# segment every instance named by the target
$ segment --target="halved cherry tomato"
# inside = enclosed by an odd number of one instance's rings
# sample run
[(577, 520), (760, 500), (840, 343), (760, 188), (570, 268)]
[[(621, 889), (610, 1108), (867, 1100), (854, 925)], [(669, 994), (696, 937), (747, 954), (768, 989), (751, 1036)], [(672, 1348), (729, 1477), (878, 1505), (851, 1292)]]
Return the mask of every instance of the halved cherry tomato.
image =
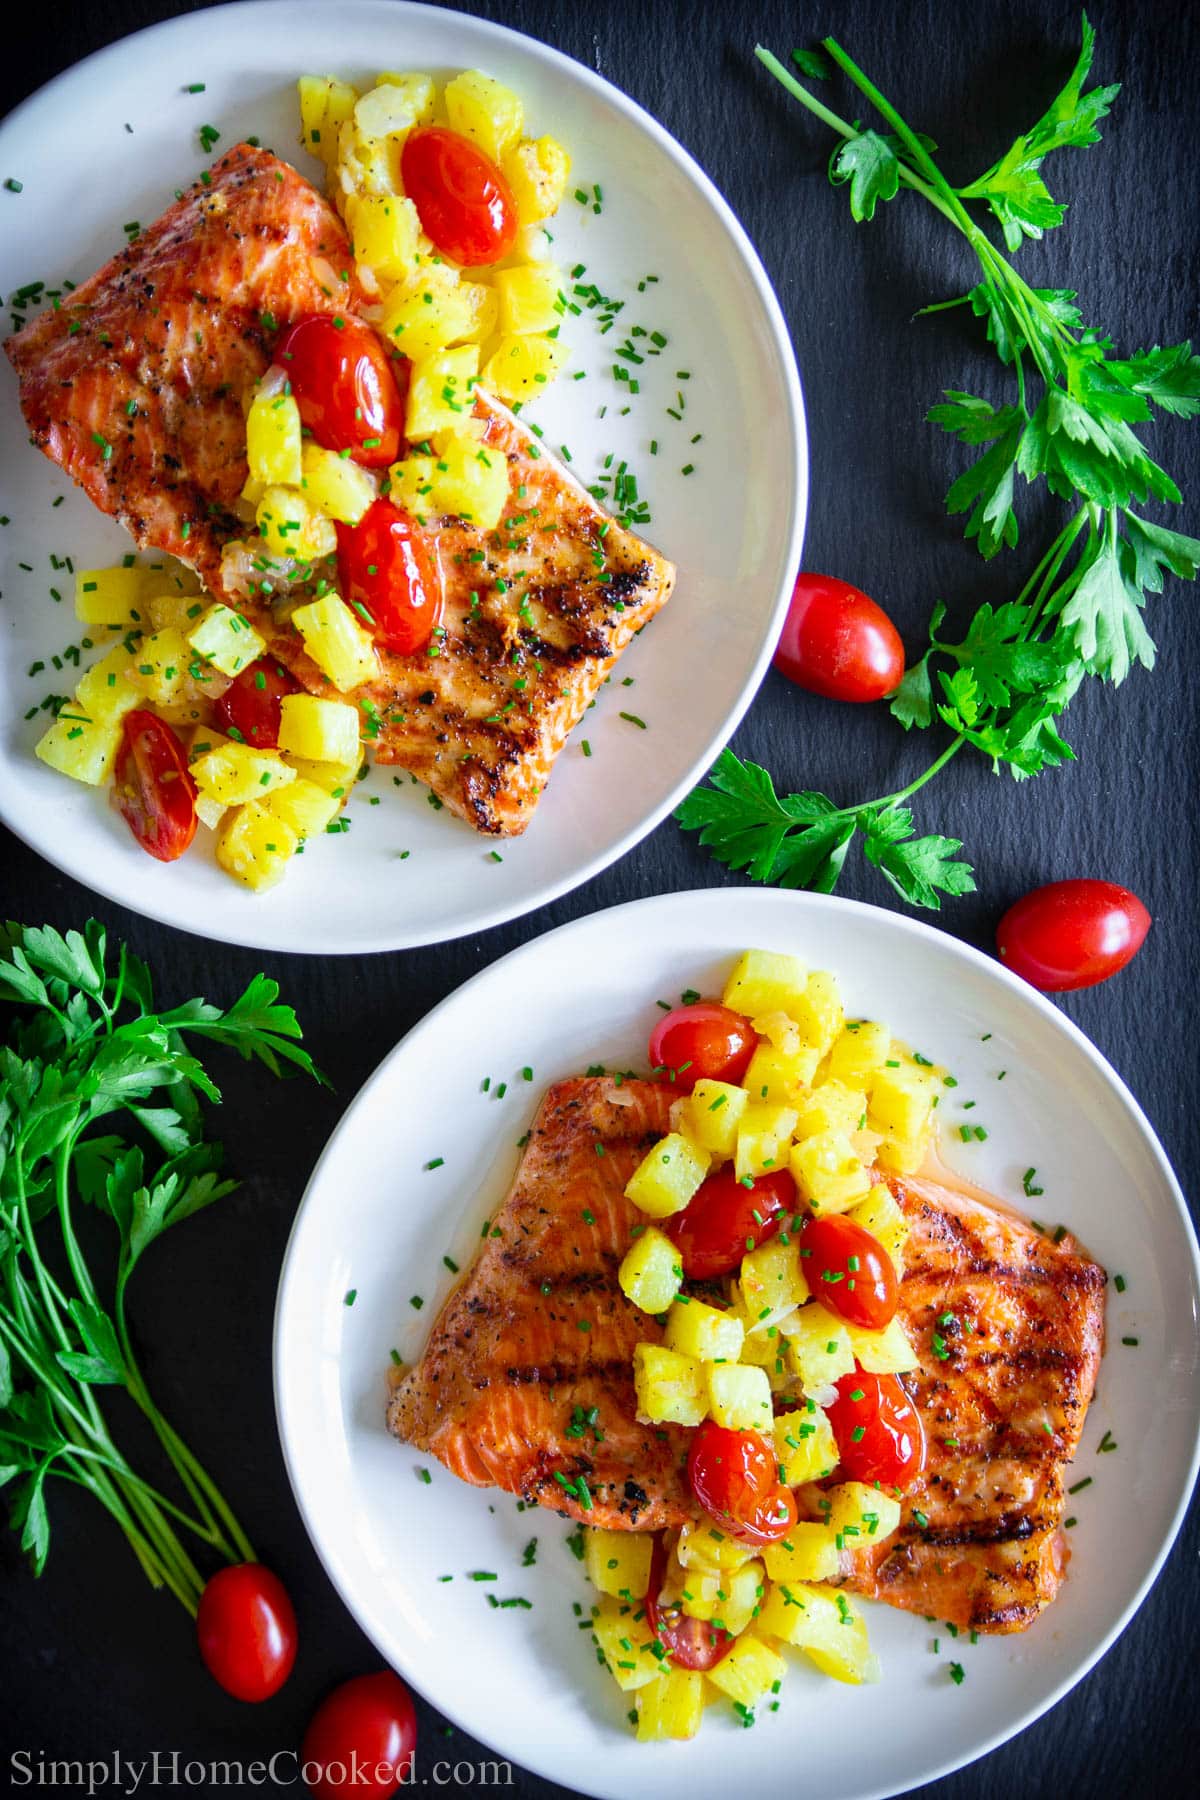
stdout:
[(691, 1094), (698, 1079), (707, 1078), (734, 1084), (740, 1083), (759, 1040), (748, 1018), (716, 1001), (704, 1000), (672, 1009), (659, 1022), (649, 1040), (649, 1055), (652, 1068), (665, 1071), (677, 1093)]
[(446, 127), (429, 126), (409, 132), (401, 153), (401, 172), (404, 191), (415, 206), (423, 228), (437, 250), (460, 265), (476, 266), (493, 264), (509, 252), (516, 238), (520, 220), (513, 194), (499, 167), (469, 139)]
[(793, 1493), (778, 1481), (778, 1464), (771, 1441), (759, 1432), (734, 1430), (720, 1426), (710, 1419), (703, 1422), (692, 1435), (688, 1458), (688, 1477), (694, 1495), (706, 1512), (731, 1535), (747, 1543), (764, 1544), (780, 1540), (796, 1522), (797, 1514)]
[(352, 460), (367, 468), (386, 467), (397, 460), (402, 442), (409, 371), (408, 358), (391, 358), (372, 328), (352, 318), (311, 314), (288, 328), (275, 350), (275, 360), (285, 369), (304, 424), (320, 447), (336, 451), (349, 451)]
[(907, 1487), (924, 1465), (925, 1441), (921, 1417), (896, 1376), (867, 1373), (858, 1368), (837, 1382), (838, 1398), (826, 1409), (838, 1447), (841, 1474), (846, 1478), (891, 1487)]
[(813, 1296), (850, 1324), (875, 1330), (883, 1329), (892, 1319), (897, 1309), (899, 1288), (895, 1267), (883, 1245), (869, 1230), (840, 1214), (808, 1220), (802, 1231), (801, 1250), (806, 1278)]
[(659, 1601), (667, 1559), (662, 1534), (657, 1534), (654, 1541), (647, 1592), (643, 1603), (647, 1621), (653, 1634), (663, 1645), (671, 1661), (681, 1668), (703, 1671), (713, 1667), (732, 1646), (735, 1638), (727, 1631), (687, 1615), (678, 1600), (662, 1606)]
[(384, 1800), (406, 1782), (411, 1768), (417, 1740), (417, 1720), (412, 1698), (405, 1684), (391, 1670), (349, 1679), (326, 1696), (311, 1719), (301, 1742), (301, 1765), (306, 1783), (318, 1800), (337, 1800), (344, 1795), (368, 1796), (368, 1800)]
[(403, 656), (425, 648), (441, 615), (443, 597), (440, 567), (424, 533), (406, 513), (383, 498), (374, 502), (356, 526), (337, 524), (338, 556), (343, 598), (364, 608), (379, 642)]
[(1126, 966), (1140, 948), (1152, 923), (1148, 909), (1129, 889), (1101, 880), (1078, 879), (1053, 882), (1030, 892), (1008, 909), (997, 926), (996, 939), (1000, 958), (1013, 971), (1044, 992), (1076, 991), (1103, 982)]
[(178, 859), (188, 849), (197, 829), (196, 786), (188, 770), (186, 754), (179, 739), (169, 725), (148, 710), (138, 708), (124, 717), (122, 739), (116, 758), (114, 776), (114, 800), (142, 849), (164, 863)]
[(280, 1579), (259, 1563), (245, 1563), (224, 1568), (210, 1579), (201, 1595), (196, 1620), (198, 1645), (205, 1664), (218, 1683), (235, 1698), (250, 1702), (262, 1702), (277, 1693), (291, 1673), (297, 1650), (297, 1621), (290, 1599)]
[(684, 1275), (689, 1279), (706, 1280), (736, 1271), (745, 1252), (774, 1235), (797, 1206), (795, 1181), (786, 1169), (775, 1170), (754, 1179), (749, 1188), (736, 1178), (731, 1166), (707, 1178), (683, 1210), (663, 1221), (663, 1229), (680, 1250)]
[(896, 690), (904, 673), (904, 649), (896, 629), (882, 609), (864, 593), (849, 584), (821, 574), (802, 572), (797, 578), (790, 607), (773, 660), (775, 668), (802, 688), (832, 699), (859, 703), (877, 700)]
[(258, 660), (240, 672), (213, 705), (220, 727), (231, 736), (256, 748), (276, 748), (278, 741), (282, 698), (303, 692), (299, 682), (274, 658), (266, 657)]

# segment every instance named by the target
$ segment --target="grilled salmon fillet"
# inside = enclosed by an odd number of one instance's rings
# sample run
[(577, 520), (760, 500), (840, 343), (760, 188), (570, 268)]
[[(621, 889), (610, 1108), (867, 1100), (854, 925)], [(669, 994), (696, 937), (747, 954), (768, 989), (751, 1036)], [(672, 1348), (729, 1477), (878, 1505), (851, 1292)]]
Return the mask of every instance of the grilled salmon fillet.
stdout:
[(900, 1530), (884, 1544), (846, 1558), (847, 1585), (872, 1598), (982, 1632), (1012, 1632), (1026, 1628), (1059, 1591), (1068, 1556), (1062, 1530), (1067, 1470), (1078, 1445), (1103, 1349), (1105, 1272), (1067, 1236), (1057, 1244), (1008, 1212), (934, 1181), (908, 1176), (888, 1182), (910, 1225), (899, 1309), (921, 1359), (921, 1369), (905, 1379), (925, 1425), (926, 1468), (904, 1498)]
[(683, 1467), (689, 1433), (681, 1427), (644, 1425), (637, 1421), (631, 1359), (636, 1343), (660, 1339), (658, 1325), (624, 1297), (616, 1274), (639, 1214), (622, 1190), (647, 1148), (667, 1129), (671, 1092), (658, 1084), (595, 1077), (568, 1080), (550, 1087), (542, 1101), (512, 1188), (492, 1221), (486, 1243), (436, 1320), (422, 1360), (398, 1378), (387, 1408), (388, 1428), (399, 1438), (435, 1456), (464, 1481), (492, 1485), (591, 1525), (648, 1530), (681, 1524), (695, 1512)]
[[(238, 499), (248, 474), (242, 401), (270, 364), (277, 330), (312, 313), (370, 316), (341, 222), (326, 201), (297, 172), (266, 151), (237, 145), (159, 219), (71, 295), (61, 310), (41, 314), (6, 343), (33, 441), (145, 548), (167, 552), (195, 568), (209, 591), (240, 609), (311, 692), (328, 693), (328, 683), (306, 656), (287, 614), (322, 579), (337, 585), (333, 562), (305, 568), (265, 557)], [(480, 832), (512, 836), (526, 829), (559, 752), (628, 643), (670, 597), (673, 565), (609, 516), (513, 413), (480, 391), (475, 408), (486, 446), (509, 464), (510, 503), (498, 529), (488, 533), (457, 519), (428, 520), (446, 594), (442, 632), (431, 648), (408, 657), (380, 653), (380, 679), (355, 693), (376, 760), (408, 770)]]

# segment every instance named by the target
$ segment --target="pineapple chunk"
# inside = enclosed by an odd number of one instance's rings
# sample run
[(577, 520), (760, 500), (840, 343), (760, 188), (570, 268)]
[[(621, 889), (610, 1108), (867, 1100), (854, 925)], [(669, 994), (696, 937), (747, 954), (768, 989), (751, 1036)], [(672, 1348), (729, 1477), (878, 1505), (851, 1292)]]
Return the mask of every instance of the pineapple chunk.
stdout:
[(259, 392), (253, 399), (246, 420), (246, 444), (250, 478), (266, 487), (275, 484), (297, 486), (301, 478), (302, 437), (299, 407), (294, 397), (288, 393), (269, 394)]
[(448, 432), (439, 439), (439, 452), (430, 471), (432, 510), (467, 520), (481, 530), (493, 530), (499, 523), (505, 510), (509, 493), (509, 467), (503, 452), (483, 445), (473, 436)]
[(901, 1517), (901, 1505), (895, 1498), (881, 1489), (856, 1481), (848, 1481), (827, 1489), (826, 1498), (831, 1505), (826, 1521), (828, 1529), (843, 1540), (841, 1547), (851, 1550), (860, 1548), (862, 1543), (870, 1541), (882, 1542), (897, 1530)]
[(524, 114), (523, 104), (516, 94), (491, 77), (478, 70), (467, 70), (448, 83), (444, 91), (444, 102), (450, 128), (473, 140), (495, 163), (500, 164), (520, 139)]
[(255, 749), (245, 744), (227, 741), (200, 755), (191, 765), (191, 773), (199, 790), (221, 805), (232, 806), (263, 800), (272, 789), (283, 787), (297, 780), (295, 773), (275, 751)]
[(141, 607), (145, 592), (147, 572), (144, 568), (132, 566), (79, 570), (75, 573), (75, 609), (77, 620), (90, 625), (109, 625), (123, 630), (130, 622), (141, 623)]
[(775, 1690), (786, 1674), (787, 1666), (783, 1659), (756, 1635), (748, 1633), (739, 1638), (722, 1659), (707, 1671), (708, 1679), (730, 1698), (749, 1711)]
[(501, 338), (481, 375), (481, 384), (503, 401), (526, 401), (537, 397), (543, 387), (553, 380), (569, 359), (569, 349), (561, 340), (532, 334), (521, 336), (508, 335)]
[(222, 819), (218, 827), (215, 853), (218, 864), (236, 879), (255, 892), (264, 891), (276, 885), (283, 877), (288, 862), (297, 849), (298, 838), (289, 825), (262, 806), (252, 801), (232, 808)]
[[(811, 1402), (812, 1410), (802, 1406), (776, 1416), (773, 1428), (776, 1456), (784, 1471), (781, 1478), (786, 1486), (795, 1487), (827, 1475), (838, 1463), (839, 1455), (831, 1423), (823, 1410)], [(811, 1573), (805, 1579), (823, 1578)]]
[(681, 1609), (689, 1617), (709, 1624), (726, 1600), (731, 1589), (725, 1585), (732, 1582), (733, 1577), (709, 1568), (675, 1569), (673, 1559), (668, 1565), (667, 1582), (672, 1593), (679, 1588)]
[(376, 87), (398, 88), (403, 91), (407, 108), (414, 126), (432, 123), (435, 115), (436, 91), (434, 81), (428, 74), (415, 72), (381, 71), (376, 78)]
[(351, 115), (358, 96), (353, 87), (329, 77), (301, 76), (298, 82), (302, 145), (330, 166), (336, 160), (340, 128)]
[(407, 403), (406, 436), (416, 443), (443, 429), (452, 429), (460, 421), (470, 416), (473, 405), (473, 389), (478, 371), (479, 351), (477, 345), (462, 345), (413, 360)]
[(495, 289), (489, 282), (464, 280), (460, 284), (460, 292), (470, 306), (471, 318), (470, 340), (480, 342), (496, 333), (499, 316), (499, 300)]
[(885, 1066), (877, 1072), (871, 1088), (868, 1118), (871, 1127), (883, 1133), (886, 1139), (912, 1142), (920, 1138), (928, 1123), (936, 1090), (934, 1082), (924, 1073), (913, 1067), (890, 1068)]
[(796, 1007), (805, 993), (807, 976), (805, 966), (799, 958), (790, 955), (749, 949), (738, 960), (723, 992), (723, 1003), (750, 1017), (781, 1012), (794, 1018)]
[(810, 1095), (800, 1103), (796, 1134), (799, 1139), (830, 1132), (841, 1133), (847, 1137), (864, 1128), (867, 1112), (867, 1097), (864, 1091), (852, 1089), (837, 1081), (827, 1079), (813, 1089)]
[(741, 1321), (733, 1314), (690, 1297), (680, 1297), (671, 1307), (665, 1326), (664, 1342), (670, 1348), (702, 1362), (720, 1362), (736, 1363), (742, 1347), (744, 1331)]
[(442, 263), (424, 264), (410, 285), (394, 291), (385, 302), (380, 329), (402, 353), (414, 359), (425, 359), (454, 344), (475, 336), (484, 307), (474, 291), (478, 285), (459, 282), (453, 269)]
[(392, 139), (398, 142), (416, 125), (430, 117), (433, 110), (433, 83), (431, 78), (416, 76), (383, 82), (364, 93), (356, 102), (353, 111), (354, 122), (361, 136), (368, 139)]
[(827, 1131), (807, 1138), (793, 1147), (790, 1154), (789, 1167), (802, 1197), (817, 1215), (844, 1211), (867, 1196), (872, 1186), (869, 1173), (845, 1135), (836, 1131)]
[(162, 590), (147, 595), (143, 603), (145, 621), (153, 632), (175, 629), (185, 636), (200, 618), (204, 610), (204, 602), (191, 592), (169, 592)]
[(747, 1333), (740, 1357), (741, 1362), (765, 1370), (773, 1392), (778, 1393), (786, 1391), (793, 1381), (786, 1360), (786, 1342), (777, 1324), (769, 1323), (756, 1330), (759, 1321), (745, 1312), (744, 1305), (739, 1294), (736, 1314)]
[(364, 748), (358, 744), (353, 758), (338, 761), (310, 759), (285, 751), (285, 760), (295, 769), (298, 779), (310, 782), (334, 799), (342, 802), (352, 791), (365, 760)]
[(138, 647), (130, 665), (130, 678), (142, 695), (155, 706), (166, 708), (177, 705), (189, 684), (188, 669), (192, 653), (182, 632), (178, 628), (167, 627), (144, 638)]
[(283, 820), (300, 839), (315, 835), (323, 831), (340, 810), (341, 801), (309, 780), (298, 778), (290, 784), (268, 792), (264, 805), (274, 816)]
[(362, 760), (359, 742), (359, 716), (356, 708), (343, 702), (306, 695), (287, 695), (282, 699), (279, 738), (279, 750), (310, 762), (348, 765), (357, 770)]
[(698, 1425), (707, 1414), (702, 1365), (691, 1358), (657, 1344), (639, 1343), (634, 1350), (634, 1376), (638, 1415), (654, 1423), (671, 1422), (686, 1425)]
[(625, 1194), (641, 1211), (655, 1218), (668, 1216), (682, 1210), (703, 1182), (708, 1171), (708, 1155), (678, 1133), (672, 1132), (662, 1139), (648, 1152), (626, 1185)]
[(335, 169), (337, 202), (343, 211), (349, 198), (359, 196), (393, 196), (399, 192), (399, 165), (398, 140), (388, 135), (376, 137), (363, 132), (352, 114), (339, 129)]
[[(837, 1576), (840, 1566), (840, 1555), (834, 1534), (825, 1524), (801, 1521), (789, 1528), (786, 1538), (765, 1548), (764, 1555), (768, 1575), (777, 1586), (772, 1592), (781, 1591), (785, 1604), (792, 1604), (788, 1595), (805, 1582), (828, 1580)], [(773, 1636), (786, 1636), (774, 1625), (764, 1625), (760, 1628), (768, 1629)]]
[(756, 1102), (763, 1101), (775, 1104), (800, 1106), (803, 1102), (804, 1092), (811, 1080), (819, 1059), (813, 1051), (801, 1051), (792, 1056), (772, 1045), (760, 1043), (754, 1052), (744, 1078), (745, 1088)]
[(647, 1533), (590, 1528), (584, 1531), (584, 1566), (589, 1579), (601, 1593), (634, 1601), (641, 1600), (648, 1588), (654, 1537)]
[(129, 651), (123, 642), (92, 665), (81, 678), (76, 689), (75, 702), (64, 709), (64, 713), (84, 715), (89, 723), (116, 722), (135, 707), (143, 704), (144, 695), (130, 678), (131, 660)]
[(735, 1148), (738, 1126), (750, 1097), (744, 1088), (713, 1080), (702, 1078), (697, 1080), (692, 1094), (682, 1102), (680, 1121), (682, 1131), (694, 1143), (717, 1157), (732, 1157)]
[(756, 1366), (725, 1363), (707, 1363), (703, 1365), (710, 1415), (718, 1425), (734, 1430), (770, 1431), (773, 1417), (772, 1394), (766, 1371)]
[(307, 562), (335, 553), (337, 546), (335, 528), (297, 489), (278, 485), (266, 487), (257, 505), (255, 517), (259, 532), (268, 551), (273, 555)]
[(875, 1160), (881, 1170), (895, 1174), (910, 1174), (919, 1171), (925, 1159), (926, 1151), (926, 1139), (924, 1134), (915, 1140), (884, 1138), (877, 1146)]
[(552, 215), (561, 203), (571, 167), (570, 157), (563, 145), (551, 136), (544, 136), (537, 140), (523, 140), (503, 158), (503, 171), (511, 189), (523, 224), (535, 224)]
[(346, 200), (345, 217), (356, 262), (369, 268), (385, 281), (409, 279), (416, 273), (419, 261), (420, 221), (413, 201), (393, 194), (351, 194)]
[(765, 1570), (762, 1562), (756, 1558), (746, 1563), (725, 1580), (724, 1600), (718, 1590), (714, 1622), (736, 1636), (744, 1632), (760, 1609), (766, 1591)]
[(517, 335), (550, 331), (561, 322), (563, 307), (562, 293), (563, 279), (561, 272), (552, 262), (528, 264), (497, 272), (495, 286), (499, 299), (501, 331)]
[(816, 1047), (824, 1056), (844, 1028), (844, 1013), (836, 977), (828, 971), (815, 971), (810, 974), (803, 994), (795, 1003), (792, 1013), (800, 1030), (803, 1042)]
[(635, 1702), (637, 1713), (637, 1742), (650, 1742), (671, 1739), (689, 1739), (695, 1736), (702, 1721), (704, 1706), (704, 1675), (698, 1671), (670, 1667), (668, 1673), (659, 1675), (658, 1679), (638, 1689)]
[(913, 1348), (903, 1324), (898, 1317), (894, 1317), (884, 1329), (875, 1331), (855, 1326), (847, 1326), (855, 1358), (860, 1367), (870, 1373), (903, 1373), (920, 1368), (920, 1359)]
[(757, 1554), (754, 1548), (722, 1532), (714, 1525), (707, 1523), (686, 1523), (681, 1527), (674, 1554), (682, 1568), (690, 1572), (696, 1570), (732, 1571), (740, 1568)]
[(807, 1393), (827, 1387), (854, 1370), (854, 1354), (847, 1327), (816, 1301), (811, 1301), (794, 1313), (789, 1320), (786, 1334), (789, 1348), (789, 1361)]
[(374, 641), (338, 594), (330, 593), (319, 599), (296, 608), (291, 621), (301, 635), (307, 653), (339, 692), (346, 693), (376, 677), (379, 667)]
[(35, 755), (48, 766), (73, 779), (92, 786), (104, 785), (111, 776), (122, 735), (121, 721), (111, 716), (99, 721), (88, 720), (76, 711), (77, 703), (68, 702), (59, 716), (49, 727), (35, 746)]
[(777, 1325), (809, 1298), (809, 1290), (799, 1253), (799, 1246), (793, 1237), (786, 1244), (777, 1237), (744, 1254), (738, 1280), (740, 1303), (748, 1318), (754, 1321), (753, 1331), (760, 1336), (768, 1325)]
[(758, 1623), (759, 1630), (803, 1650), (821, 1671), (838, 1680), (853, 1684), (879, 1680), (878, 1660), (870, 1650), (864, 1618), (843, 1593), (827, 1588), (789, 1584), (786, 1596), (779, 1586), (772, 1589)]
[(845, 1027), (834, 1042), (830, 1052), (830, 1077), (850, 1087), (862, 1086), (880, 1069), (890, 1054), (891, 1035), (886, 1025), (871, 1021), (858, 1021)]
[(675, 1298), (682, 1280), (682, 1267), (678, 1247), (664, 1234), (651, 1226), (640, 1232), (623, 1259), (618, 1271), (618, 1282), (626, 1297), (646, 1312), (654, 1314), (665, 1312)]
[(735, 1151), (735, 1173), (738, 1180), (786, 1167), (788, 1155), (787, 1144), (795, 1127), (797, 1115), (795, 1108), (751, 1101), (745, 1108), (739, 1125)]
[(636, 1608), (607, 1597), (593, 1615), (593, 1630), (610, 1672), (623, 1692), (633, 1691), (661, 1678), (664, 1664), (654, 1648), (655, 1640), (645, 1619), (635, 1617)]
[(889, 1254), (899, 1273), (903, 1270), (903, 1250), (909, 1234), (909, 1228), (903, 1213), (886, 1183), (879, 1183), (871, 1189), (869, 1196), (849, 1212), (848, 1217), (874, 1235)]
[(300, 484), (307, 499), (315, 508), (330, 519), (353, 525), (357, 523), (377, 498), (377, 489), (370, 473), (352, 461), (309, 441), (303, 448)]
[(187, 640), (196, 654), (222, 674), (232, 677), (259, 657), (265, 650), (265, 641), (241, 614), (217, 602), (207, 609), (188, 633)]
[(427, 454), (411, 454), (404, 459), (392, 465), (388, 472), (389, 492), (388, 496), (392, 503), (411, 514), (422, 526), (439, 513), (438, 500), (434, 489), (435, 457)]

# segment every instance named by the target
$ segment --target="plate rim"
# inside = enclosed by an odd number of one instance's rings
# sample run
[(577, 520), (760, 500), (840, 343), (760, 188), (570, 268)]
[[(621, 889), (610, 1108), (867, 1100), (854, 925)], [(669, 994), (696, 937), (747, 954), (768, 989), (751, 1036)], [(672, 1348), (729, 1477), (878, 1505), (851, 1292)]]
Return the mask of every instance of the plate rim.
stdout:
[[(282, 1365), (288, 1328), (289, 1288), (296, 1278), (294, 1256), (303, 1222), (324, 1171), (361, 1101), (387, 1078), (409, 1042), (444, 1011), (504, 966), (542, 951), (551, 939), (560, 939), (597, 923), (686, 902), (714, 908), (736, 897), (751, 908), (768, 900), (819, 914), (823, 909), (887, 919), (902, 935), (935, 942), (967, 966), (987, 974), (1028, 1003), (1047, 1023), (1060, 1028), (1122, 1102), (1165, 1182), (1189, 1249), (1193, 1284), (1200, 1288), (1200, 1243), (1180, 1181), (1152, 1123), (1123, 1078), (1081, 1028), (1046, 997), (985, 952), (926, 921), (850, 898), (776, 889), (718, 887), (645, 896), (571, 919), (509, 950), (462, 982), (413, 1024), (370, 1072), (345, 1108), (316, 1161), (295, 1212), (281, 1261), (272, 1329), (272, 1378), (276, 1429), (292, 1495), (312, 1547), (340, 1600), (378, 1652), (393, 1666), (372, 1623), (347, 1595), (335, 1557), (315, 1532), (297, 1472), (297, 1456), (289, 1436), (289, 1419)], [(1200, 1476), (1200, 1414), (1198, 1410), (1186, 1475), (1164, 1536), (1131, 1600), (1070, 1675), (1054, 1685), (1014, 1722), (988, 1735), (964, 1757), (954, 1754), (919, 1775), (923, 1786), (974, 1764), (1036, 1723), (1093, 1671), (1140, 1610), (1177, 1539)], [(465, 1705), (447, 1704), (440, 1698), (427, 1702), (472, 1738), (477, 1733)], [(853, 1800), (893, 1800), (894, 1786), (855, 1789)], [(582, 1783), (576, 1791), (590, 1800), (609, 1800), (615, 1790)], [(530, 1761), (510, 1759), (544, 1780), (557, 1781), (561, 1778)], [(426, 1698), (418, 1668), (402, 1667), (403, 1678)]]
[[(781, 376), (785, 433), (796, 476), (786, 531), (785, 582), (776, 600), (759, 652), (739, 695), (684, 776), (629, 831), (570, 872), (536, 888), (526, 897), (485, 907), (449, 933), (405, 931), (402, 909), (390, 916), (395, 921), (369, 944), (322, 940), (319, 916), (283, 947), (271, 935), (269, 910), (231, 926), (181, 918), (168, 889), (149, 886), (134, 898), (135, 878), (123, 892), (108, 878), (74, 866), (53, 845), (34, 841), (28, 830), (11, 819), (0, 792), (0, 823), (54, 868), (106, 900), (142, 917), (212, 942), (223, 942), (240, 948), (312, 955), (377, 955), (457, 941), (527, 917), (593, 880), (650, 836), (701, 779), (738, 728), (760, 688), (784, 623), (794, 572), (801, 567), (810, 499), (810, 446), (801, 378), (787, 320), (760, 254), (734, 210), (697, 160), (650, 112), (606, 78), (542, 39), (456, 8), (425, 4), (423, 0), (348, 0), (353, 10), (374, 11), (394, 30), (408, 15), (443, 24), (456, 20), (560, 68), (599, 95), (681, 169), (711, 208), (753, 284)], [(192, 21), (292, 7), (315, 8), (320, 0), (224, 0), (220, 4), (167, 18), (116, 39), (51, 77), (0, 121), (0, 139), (21, 128), (25, 117), (56, 88), (152, 39), (197, 28)]]

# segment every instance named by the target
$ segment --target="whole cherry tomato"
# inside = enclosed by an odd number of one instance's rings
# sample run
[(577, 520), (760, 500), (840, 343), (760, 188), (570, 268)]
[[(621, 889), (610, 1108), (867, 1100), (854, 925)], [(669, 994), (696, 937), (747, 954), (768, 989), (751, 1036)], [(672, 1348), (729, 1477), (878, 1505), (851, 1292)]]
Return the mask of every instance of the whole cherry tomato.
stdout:
[(736, 1178), (731, 1167), (707, 1177), (684, 1209), (663, 1221), (663, 1229), (680, 1250), (684, 1276), (694, 1280), (705, 1280), (735, 1272), (747, 1250), (757, 1246), (776, 1233), (796, 1207), (796, 1185), (790, 1173), (782, 1168), (755, 1178), (749, 1188)]
[(425, 648), (440, 617), (443, 597), (440, 569), (425, 534), (405, 512), (381, 498), (373, 503), (356, 526), (337, 524), (338, 558), (343, 598), (364, 608), (379, 643), (399, 654), (408, 655)]
[(256, 748), (276, 748), (278, 741), (282, 698), (303, 692), (301, 686), (281, 664), (269, 656), (258, 660), (240, 672), (213, 705), (222, 729), (236, 739)]
[(821, 574), (803, 572), (797, 577), (790, 606), (773, 661), (779, 671), (804, 689), (835, 700), (863, 702), (876, 701), (897, 689), (904, 672), (904, 650), (899, 636), (890, 619), (874, 601), (852, 585)]
[(778, 1464), (771, 1440), (760, 1432), (734, 1430), (717, 1425), (712, 1419), (704, 1421), (692, 1435), (688, 1458), (688, 1477), (694, 1496), (707, 1513), (731, 1535), (746, 1543), (763, 1544), (774, 1542), (785, 1536), (798, 1517), (793, 1494), (778, 1480)]
[(1137, 896), (1122, 886), (1101, 880), (1077, 879), (1055, 882), (1031, 891), (1009, 908), (997, 925), (996, 940), (1000, 958), (1010, 969), (1044, 992), (1070, 991), (1097, 985), (1124, 968), (1140, 948), (1151, 925), (1151, 916)]
[(114, 771), (114, 801), (141, 847), (157, 859), (168, 863), (181, 857), (191, 843), (197, 827), (196, 790), (181, 742), (171, 727), (150, 711), (138, 708), (125, 715)]
[(351, 459), (364, 467), (383, 468), (396, 461), (402, 444), (409, 369), (407, 358), (391, 358), (372, 328), (354, 319), (320, 314), (304, 317), (285, 331), (275, 352), (275, 360), (285, 369), (304, 424), (319, 446), (335, 451), (349, 451)]
[(894, 1316), (898, 1305), (899, 1285), (894, 1265), (884, 1246), (869, 1230), (842, 1215), (811, 1219), (803, 1227), (800, 1248), (806, 1280), (814, 1297), (849, 1324), (875, 1330), (883, 1329)]
[(301, 1764), (305, 1782), (318, 1800), (337, 1800), (344, 1795), (362, 1795), (371, 1800), (385, 1800), (405, 1781), (411, 1767), (417, 1740), (417, 1720), (411, 1696), (403, 1682), (389, 1670), (348, 1680), (326, 1696), (311, 1719), (302, 1739)]
[(646, 1618), (652, 1633), (663, 1645), (671, 1661), (681, 1668), (703, 1671), (715, 1666), (735, 1641), (729, 1632), (687, 1615), (678, 1601), (665, 1605), (659, 1603), (667, 1557), (662, 1535), (657, 1534), (654, 1541), (647, 1592), (643, 1602)]
[(857, 1368), (837, 1382), (838, 1397), (827, 1409), (839, 1451), (840, 1473), (846, 1478), (870, 1484), (876, 1482), (888, 1488), (908, 1486), (924, 1465), (925, 1437), (920, 1416), (896, 1375), (870, 1374)]
[(736, 1084), (742, 1080), (759, 1040), (748, 1019), (716, 1001), (704, 1000), (672, 1009), (659, 1022), (649, 1040), (649, 1057), (653, 1069), (666, 1071), (677, 1093), (690, 1094), (701, 1077)]
[(297, 1650), (297, 1622), (289, 1596), (278, 1577), (258, 1563), (245, 1563), (224, 1568), (209, 1580), (201, 1596), (195, 1621), (200, 1654), (215, 1680), (236, 1699), (261, 1703), (278, 1692), (291, 1673)]
[(460, 265), (477, 266), (493, 264), (512, 250), (520, 220), (512, 191), (498, 166), (468, 138), (442, 126), (416, 128), (407, 135), (401, 155), (401, 172), (404, 191), (415, 205), (422, 227), (438, 251)]

